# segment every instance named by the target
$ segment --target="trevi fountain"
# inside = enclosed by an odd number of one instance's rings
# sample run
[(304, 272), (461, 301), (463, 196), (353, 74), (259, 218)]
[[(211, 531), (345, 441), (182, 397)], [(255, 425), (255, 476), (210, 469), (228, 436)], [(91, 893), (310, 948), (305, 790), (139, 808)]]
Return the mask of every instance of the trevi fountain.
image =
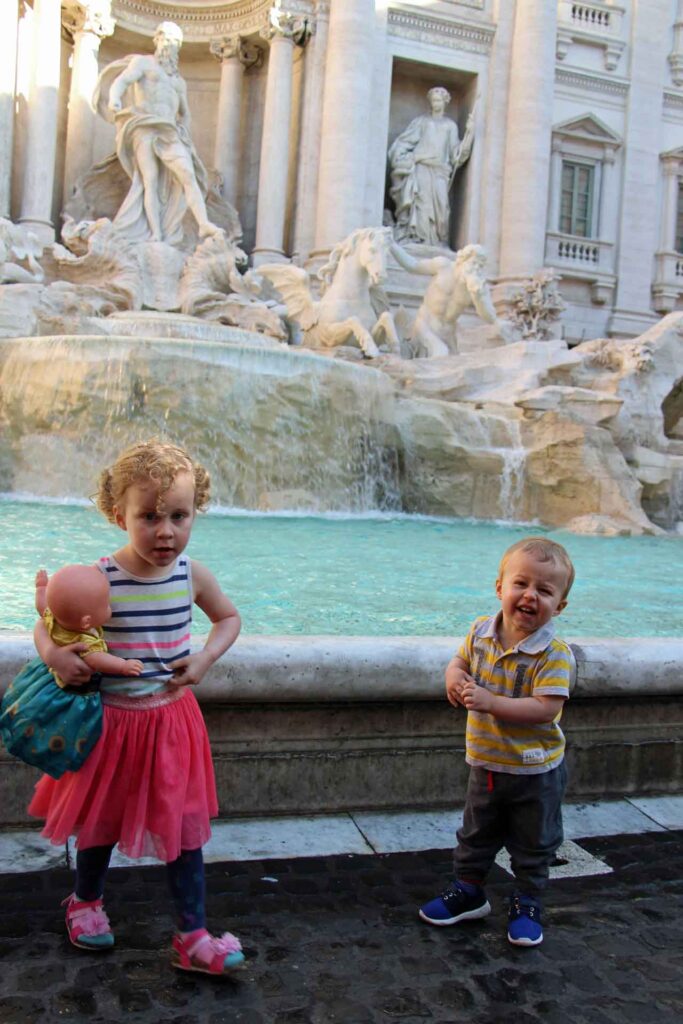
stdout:
[[(656, 0), (647, 18), (641, 6), (537, 0), (211, 0), (3, 0), (0, 21), (3, 56), (0, 92), (0, 492), (47, 500), (88, 498), (95, 471), (131, 440), (154, 435), (178, 439), (210, 468), (218, 505), (267, 513), (401, 513), (519, 523), (589, 535), (668, 535), (675, 561), (683, 528), (683, 287), (679, 205), (683, 170), (683, 41), (668, 34), (672, 4)], [(256, 662), (265, 670), (254, 699), (264, 698), (277, 654), (242, 642), (236, 651), (237, 701)], [(615, 653), (593, 659), (606, 690), (643, 683), (616, 680)], [(318, 676), (303, 697), (303, 668), (282, 699), (331, 699)], [(369, 649), (392, 665), (414, 656), (373, 646), (347, 655), (367, 666)], [(652, 693), (676, 693), (679, 675), (653, 668)], [(586, 696), (599, 687), (578, 657)], [(398, 692), (412, 700), (417, 682), (398, 683)], [(660, 665), (650, 646), (637, 664)], [(351, 698), (363, 701), (374, 675)]]

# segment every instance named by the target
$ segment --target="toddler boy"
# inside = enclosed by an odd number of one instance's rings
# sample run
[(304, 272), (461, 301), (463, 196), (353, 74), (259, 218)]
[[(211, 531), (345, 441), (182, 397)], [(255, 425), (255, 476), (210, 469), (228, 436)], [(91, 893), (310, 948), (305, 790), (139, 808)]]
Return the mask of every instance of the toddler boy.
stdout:
[(508, 940), (515, 945), (533, 946), (543, 942), (540, 895), (548, 879), (549, 866), (563, 838), (561, 804), (566, 783), (565, 742), (559, 723), (574, 671), (574, 658), (568, 645), (555, 637), (552, 619), (565, 608), (574, 577), (574, 568), (564, 547), (543, 537), (530, 537), (513, 544), (502, 557), (495, 589), (502, 606), (496, 617), (477, 617), (459, 651), (446, 669), (446, 691), (451, 705), (463, 704), (468, 712), (466, 732), (466, 762), (471, 766), (462, 827), (458, 831), (454, 857), (455, 879), (442, 894), (419, 909), (420, 918), (439, 927), (486, 916), (491, 909), (482, 886), (499, 850), (504, 846), (509, 852), (516, 888), (510, 902)]

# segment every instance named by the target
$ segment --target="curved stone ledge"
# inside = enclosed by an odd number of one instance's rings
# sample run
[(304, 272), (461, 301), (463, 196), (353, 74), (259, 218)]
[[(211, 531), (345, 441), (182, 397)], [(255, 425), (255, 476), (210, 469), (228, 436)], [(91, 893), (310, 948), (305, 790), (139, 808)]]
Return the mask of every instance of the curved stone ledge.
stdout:
[[(464, 800), (467, 782), (465, 755), (465, 716), (446, 703), (443, 684), (444, 667), (459, 642), (457, 638), (281, 637), (241, 637), (234, 649), (216, 663), (198, 689), (213, 754), (222, 817), (280, 814), (340, 813), (345, 811), (456, 806)], [(683, 639), (604, 640), (583, 638), (574, 644), (578, 666), (577, 681), (563, 717), (570, 777), (569, 799), (600, 799), (635, 794), (680, 792), (683, 784)], [(9, 756), (0, 746), (0, 826), (29, 824), (25, 809), (40, 772)], [(34, 653), (32, 638), (27, 633), (0, 636), (0, 692)]]
[[(204, 703), (307, 702), (434, 700), (443, 697), (443, 671), (461, 638), (390, 637), (288, 636), (283, 637), (245, 636), (213, 666), (198, 689), (197, 696)], [(672, 696), (683, 693), (683, 638), (583, 639), (569, 639), (577, 660), (577, 675), (573, 697)], [(0, 637), (0, 692), (34, 653), (32, 639), (24, 633)]]

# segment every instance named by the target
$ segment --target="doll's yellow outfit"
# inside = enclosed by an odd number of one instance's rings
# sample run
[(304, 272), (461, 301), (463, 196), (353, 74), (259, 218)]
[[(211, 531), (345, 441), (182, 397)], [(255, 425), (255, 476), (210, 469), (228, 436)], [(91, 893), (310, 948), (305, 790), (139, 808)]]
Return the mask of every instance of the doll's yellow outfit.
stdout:
[[(81, 658), (96, 652), (107, 652), (107, 646), (103, 636), (103, 627), (94, 627), (88, 632), (82, 632), (66, 629), (57, 622), (49, 608), (45, 608), (42, 618), (49, 636), (57, 646), (65, 646), (75, 643), (83, 643), (88, 645), (88, 650), (81, 653)], [(65, 684), (53, 670), (51, 670), (58, 685), (64, 689)]]

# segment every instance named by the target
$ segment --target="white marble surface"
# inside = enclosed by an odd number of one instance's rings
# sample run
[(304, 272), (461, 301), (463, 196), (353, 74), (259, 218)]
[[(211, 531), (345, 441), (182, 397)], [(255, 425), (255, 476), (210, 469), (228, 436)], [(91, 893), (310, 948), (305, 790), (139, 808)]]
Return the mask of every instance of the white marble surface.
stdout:
[(425, 849), (443, 849), (452, 848), (455, 844), (455, 834), (462, 821), (462, 811), (431, 810), (420, 812), (399, 812), (390, 814), (379, 812), (357, 812), (352, 815), (354, 821), (374, 851), (378, 853), (406, 852)]
[(591, 836), (626, 834), (662, 830), (662, 826), (637, 807), (635, 799), (575, 804), (564, 804), (563, 809), (563, 816), (565, 836), (570, 839), (584, 838)]
[(673, 795), (669, 796), (632, 798), (630, 802), (640, 811), (661, 827), (667, 829), (683, 829), (683, 795)]
[[(204, 849), (207, 862), (289, 858), (346, 854), (396, 853), (433, 849), (451, 849), (455, 842), (455, 833), (462, 820), (462, 810), (433, 809), (417, 812), (357, 812), (332, 816), (220, 821), (213, 825), (213, 836)], [(552, 877), (565, 877), (606, 872), (606, 866), (582, 850), (574, 840), (595, 836), (629, 834), (683, 828), (683, 795), (565, 805), (563, 809), (566, 839), (558, 855), (569, 862), (552, 869)], [(52, 846), (35, 831), (8, 830), (0, 834), (0, 873), (17, 873), (50, 869), (75, 863), (75, 849), (71, 839), (67, 848)], [(117, 867), (159, 863), (151, 858), (132, 861), (115, 851), (111, 865)], [(502, 852), (497, 861), (506, 871), (509, 867), (508, 856)]]

